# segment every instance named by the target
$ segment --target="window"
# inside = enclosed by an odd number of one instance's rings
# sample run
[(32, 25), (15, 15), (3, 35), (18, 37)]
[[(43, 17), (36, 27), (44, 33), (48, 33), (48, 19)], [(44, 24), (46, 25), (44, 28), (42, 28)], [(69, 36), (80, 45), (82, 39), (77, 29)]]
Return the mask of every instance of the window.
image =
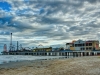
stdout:
[(79, 47), (84, 45), (83, 44), (75, 44), (75, 47)]
[(80, 50), (85, 50), (85, 48), (80, 48)]
[(85, 49), (88, 50), (88, 47)]
[(88, 43), (86, 43), (86, 46), (88, 46)]
[(78, 46), (81, 46), (81, 44), (78, 44)]
[(72, 44), (72, 47), (74, 47), (74, 44)]
[(89, 50), (92, 50), (92, 47), (89, 47)]
[(82, 44), (79, 45), (82, 46)]
[(89, 46), (92, 46), (92, 43), (89, 43)]
[(77, 44), (75, 44), (75, 47), (77, 47)]

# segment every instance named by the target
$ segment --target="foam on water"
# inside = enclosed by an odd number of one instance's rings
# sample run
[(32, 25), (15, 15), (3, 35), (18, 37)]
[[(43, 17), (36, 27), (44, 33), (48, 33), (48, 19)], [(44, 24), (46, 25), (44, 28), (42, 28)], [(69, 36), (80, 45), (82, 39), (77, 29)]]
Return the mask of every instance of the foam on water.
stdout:
[(0, 55), (0, 64), (7, 63), (13, 61), (17, 61), (30, 60), (35, 60), (46, 59), (50, 59), (61, 58), (65, 56), (32, 56), (20, 55)]

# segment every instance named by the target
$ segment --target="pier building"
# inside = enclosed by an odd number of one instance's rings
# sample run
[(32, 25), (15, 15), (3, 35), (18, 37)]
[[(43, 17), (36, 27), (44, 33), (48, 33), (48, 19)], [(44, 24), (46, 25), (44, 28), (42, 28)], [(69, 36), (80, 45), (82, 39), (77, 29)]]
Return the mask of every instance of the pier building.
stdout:
[(78, 41), (73, 41), (70, 43), (66, 43), (66, 48), (72, 50), (85, 51), (98, 50), (100, 50), (99, 47), (99, 41), (97, 40), (90, 40), (86, 41), (80, 40), (76, 40)]
[(33, 52), (48, 52), (52, 51), (52, 47), (44, 48), (40, 48), (36, 47), (38, 48), (33, 49)]

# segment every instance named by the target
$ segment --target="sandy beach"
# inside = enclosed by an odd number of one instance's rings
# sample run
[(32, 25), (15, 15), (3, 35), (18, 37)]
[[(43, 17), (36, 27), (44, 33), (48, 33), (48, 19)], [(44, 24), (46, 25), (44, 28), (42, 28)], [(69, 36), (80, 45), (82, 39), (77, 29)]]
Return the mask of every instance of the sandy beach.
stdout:
[(100, 57), (98, 56), (90, 56), (88, 57), (80, 57), (65, 59), (59, 59), (47, 60), (43, 60), (29, 61), (13, 62), (5, 64), (1, 64), (0, 67), (0, 75), (100, 75)]

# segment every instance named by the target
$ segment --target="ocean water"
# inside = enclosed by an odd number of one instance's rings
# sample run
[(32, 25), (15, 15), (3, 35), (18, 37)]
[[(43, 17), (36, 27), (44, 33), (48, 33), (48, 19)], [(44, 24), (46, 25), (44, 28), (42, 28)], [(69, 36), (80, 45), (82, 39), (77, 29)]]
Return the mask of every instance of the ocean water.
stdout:
[(47, 59), (45, 60), (54, 59), (65, 58), (65, 56), (36, 56), (22, 55), (0, 55), (0, 64), (8, 63), (13, 62), (21, 61), (26, 60), (36, 60)]

